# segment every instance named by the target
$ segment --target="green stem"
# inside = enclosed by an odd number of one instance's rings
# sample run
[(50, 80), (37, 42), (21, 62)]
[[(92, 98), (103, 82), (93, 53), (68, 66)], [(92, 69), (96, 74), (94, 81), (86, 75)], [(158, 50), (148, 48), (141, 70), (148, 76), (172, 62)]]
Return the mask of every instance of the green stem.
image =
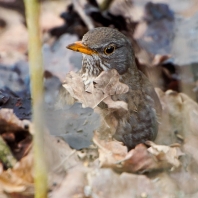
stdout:
[(37, 0), (24, 0), (25, 4), (26, 12), (26, 17), (28, 29), (29, 37), (29, 57), (30, 69), (31, 87), (31, 91), (33, 103), (33, 108), (32, 106), (33, 114), (33, 122), (35, 131), (34, 138), (34, 160), (35, 182), (35, 198), (47, 198), (47, 170), (43, 148), (44, 137), (43, 132), (44, 134), (43, 113), (44, 115), (43, 106), (43, 64), (41, 50), (41, 44), (39, 24), (39, 20), (40, 6)]
[(13, 167), (16, 163), (17, 161), (12, 154), (10, 150), (10, 149), (1, 136), (0, 137), (0, 162), (2, 162), (6, 167), (7, 168), (13, 168)]

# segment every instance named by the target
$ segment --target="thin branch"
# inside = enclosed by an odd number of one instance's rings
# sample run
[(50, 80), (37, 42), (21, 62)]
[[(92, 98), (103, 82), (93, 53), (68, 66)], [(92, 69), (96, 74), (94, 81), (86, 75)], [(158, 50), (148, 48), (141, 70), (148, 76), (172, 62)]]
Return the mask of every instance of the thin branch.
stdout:
[(87, 15), (86, 14), (83, 9), (82, 5), (80, 4), (79, 0), (74, 0), (72, 1), (74, 6), (74, 7), (76, 11), (79, 15), (83, 21), (86, 25), (89, 30), (94, 29), (94, 25), (90, 17)]

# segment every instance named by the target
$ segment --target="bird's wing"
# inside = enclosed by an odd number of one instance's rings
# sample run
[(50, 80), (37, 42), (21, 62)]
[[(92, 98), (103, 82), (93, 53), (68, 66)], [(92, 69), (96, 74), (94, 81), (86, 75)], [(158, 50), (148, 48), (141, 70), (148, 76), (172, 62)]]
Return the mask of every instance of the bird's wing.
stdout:
[(145, 75), (146, 74), (144, 74), (140, 71), (142, 78), (142, 84), (143, 82), (145, 89), (146, 87), (145, 92), (145, 93), (151, 97), (154, 101), (154, 105), (155, 105), (154, 107), (156, 111), (156, 114), (158, 122), (160, 122), (161, 118), (161, 114), (162, 110), (161, 104), (157, 94), (156, 94), (155, 90), (153, 86)]

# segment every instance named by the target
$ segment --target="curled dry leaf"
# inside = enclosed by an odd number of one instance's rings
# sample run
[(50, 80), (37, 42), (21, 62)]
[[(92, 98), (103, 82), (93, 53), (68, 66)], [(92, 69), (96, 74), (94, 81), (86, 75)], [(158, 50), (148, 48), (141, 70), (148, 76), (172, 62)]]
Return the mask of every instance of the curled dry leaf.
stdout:
[[(89, 92), (87, 91), (85, 91), (85, 86), (82, 79), (80, 75), (72, 71), (69, 73), (68, 73), (63, 84), (63, 87), (67, 89), (67, 90), (73, 98), (74, 97), (79, 103), (80, 101), (83, 105), (83, 107), (88, 107), (95, 108), (103, 99), (107, 97), (107, 95), (103, 94), (102, 91), (95, 89), (92, 87), (89, 88)], [(91, 86), (92, 85), (93, 87), (93, 84), (89, 85)]]
[(71, 73), (67, 74), (66, 78), (63, 84), (63, 87), (65, 87), (72, 97), (73, 97), (83, 104), (84, 107), (88, 107), (95, 108), (98, 104), (102, 102), (102, 101), (107, 104), (110, 109), (117, 109), (127, 110), (127, 105), (125, 102), (121, 101), (115, 101), (111, 100), (110, 96), (117, 94), (122, 94), (128, 92), (129, 89), (128, 86), (120, 82), (119, 81), (119, 75), (117, 71), (113, 69), (114, 70), (105, 71), (101, 72), (101, 74), (97, 77), (86, 87), (84, 85), (82, 77), (78, 74), (74, 72), (69, 72)]
[(116, 167), (117, 162), (124, 159), (127, 153), (127, 147), (122, 144), (121, 142), (115, 141), (111, 141), (101, 140), (98, 133), (95, 133), (94, 135), (93, 142), (98, 146), (99, 156), (100, 166), (103, 167), (108, 167), (112, 168)]
[(147, 141), (147, 144), (152, 146), (147, 149), (150, 153), (154, 155), (161, 165), (162, 162), (164, 167), (169, 167), (171, 165), (172, 167), (176, 167), (176, 168), (180, 166), (181, 164), (180, 160), (179, 162), (179, 157), (185, 154), (183, 153), (182, 153), (179, 147), (181, 147), (177, 144), (171, 146), (161, 145), (157, 145), (154, 143), (150, 141)]
[(94, 79), (95, 87), (95, 88), (100, 90), (104, 93), (108, 95), (112, 95), (121, 94), (127, 93), (129, 91), (129, 87), (125, 84), (120, 82), (119, 80), (119, 76), (118, 72), (114, 69), (107, 71), (103, 71), (98, 77)]
[(113, 101), (110, 96), (109, 96), (102, 101), (109, 106), (107, 107), (113, 111), (115, 110), (119, 110), (119, 113), (123, 112), (123, 114), (127, 112), (128, 110), (128, 106), (126, 102), (122, 101)]

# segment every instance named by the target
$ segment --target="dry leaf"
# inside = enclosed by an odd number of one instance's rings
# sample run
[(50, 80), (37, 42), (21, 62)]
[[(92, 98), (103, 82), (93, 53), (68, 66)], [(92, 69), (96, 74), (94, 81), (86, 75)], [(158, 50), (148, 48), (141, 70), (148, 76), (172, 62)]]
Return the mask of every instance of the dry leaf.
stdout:
[(127, 105), (125, 102), (121, 101), (115, 101), (111, 100), (109, 96), (117, 94), (122, 94), (128, 92), (129, 88), (128, 86), (120, 82), (119, 81), (119, 75), (117, 71), (113, 69), (114, 70), (105, 71), (101, 72), (101, 74), (97, 77), (86, 87), (85, 86), (82, 79), (80, 75), (74, 72), (69, 72), (71, 73), (67, 74), (66, 78), (63, 84), (63, 87), (65, 87), (72, 97), (73, 97), (83, 104), (84, 107), (88, 107), (95, 108), (98, 104), (102, 102), (102, 101), (107, 104), (109, 108), (116, 110), (121, 109), (127, 110)]
[(182, 153), (178, 145), (173, 146), (157, 145), (154, 143), (150, 141), (146, 141), (148, 142), (146, 143), (152, 147), (150, 147), (148, 149), (149, 152), (154, 155), (159, 162), (159, 163), (163, 163), (165, 167), (167, 163), (167, 167), (169, 163), (172, 167), (176, 167), (176, 168), (180, 166), (181, 164), (180, 160), (179, 162), (179, 157), (185, 154), (183, 153)]
[[(103, 99), (107, 97), (108, 96), (103, 94), (102, 91), (92, 88), (93, 87), (89, 88), (89, 92), (85, 91), (85, 86), (82, 79), (80, 75), (72, 71), (69, 73), (68, 73), (63, 84), (63, 87), (67, 89), (67, 90), (70, 94), (73, 97), (83, 104), (84, 107), (88, 107), (95, 108)], [(91, 94), (90, 92), (91, 90)]]
[(127, 153), (127, 147), (122, 144), (122, 143), (115, 140), (116, 141), (112, 141), (102, 140), (100, 139), (99, 134), (95, 133), (94, 135), (93, 142), (98, 146), (99, 156), (100, 166), (103, 167), (107, 167), (114, 168), (117, 166), (117, 162), (124, 159)]
[(118, 72), (114, 69), (112, 69), (108, 71), (103, 71), (95, 80), (94, 78), (95, 88), (100, 90), (104, 93), (110, 96), (111, 95), (123, 94), (128, 92), (129, 91), (129, 87), (126, 84), (119, 82), (119, 76)]
[(126, 102), (122, 101), (113, 101), (110, 96), (109, 96), (102, 101), (109, 106), (107, 107), (112, 111), (119, 111), (119, 115), (121, 115), (121, 111), (123, 114), (127, 113), (128, 109), (128, 106)]

